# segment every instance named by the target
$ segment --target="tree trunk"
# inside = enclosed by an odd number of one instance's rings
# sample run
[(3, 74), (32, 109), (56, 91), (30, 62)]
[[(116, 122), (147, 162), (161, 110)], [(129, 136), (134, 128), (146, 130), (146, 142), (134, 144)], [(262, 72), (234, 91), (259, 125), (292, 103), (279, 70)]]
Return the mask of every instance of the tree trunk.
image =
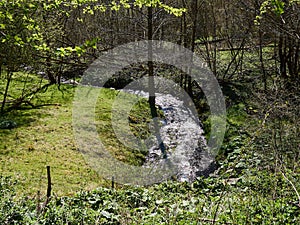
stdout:
[(154, 74), (153, 55), (152, 42), (151, 42), (153, 35), (153, 11), (152, 7), (148, 7), (148, 59), (148, 68), (149, 78), (148, 82), (149, 90), (149, 100), (148, 100), (152, 118), (154, 123), (154, 130), (157, 141), (159, 145), (159, 147), (162, 152), (163, 158), (167, 158), (165, 147), (160, 134), (160, 130), (159, 126), (158, 115), (155, 103), (155, 91)]
[[(191, 51), (194, 52), (195, 50), (195, 45), (196, 35), (197, 25), (198, 7), (198, 0), (193, 0), (193, 7), (192, 5), (193, 12), (192, 10), (193, 16), (193, 25), (192, 29), (191, 46)], [(187, 86), (186, 90), (190, 97), (193, 98), (192, 84), (192, 80), (191, 76), (188, 76), (186, 77), (187, 81)], [(190, 59), (190, 65), (188, 70), (188, 74), (191, 74), (191, 70), (193, 66), (193, 62), (194, 58), (193, 59), (193, 54), (191, 54)]]
[(267, 74), (266, 74), (264, 62), (263, 57), (263, 42), (262, 44), (263, 35), (261, 29), (259, 29), (259, 53), (260, 65), (262, 74), (262, 78), (265, 92), (267, 89)]
[(6, 101), (6, 100), (8, 93), (9, 86), (12, 78), (12, 74), (13, 74), (9, 69), (7, 72), (7, 82), (3, 98), (3, 101), (1, 107), (1, 114), (3, 114)]
[(1, 58), (0, 61), (0, 80), (2, 76), (2, 67), (3, 63)]
[(281, 35), (279, 39), (278, 47), (279, 55), (280, 66), (280, 70), (281, 76), (285, 79), (287, 78), (286, 63), (286, 51), (285, 40), (283, 36)]

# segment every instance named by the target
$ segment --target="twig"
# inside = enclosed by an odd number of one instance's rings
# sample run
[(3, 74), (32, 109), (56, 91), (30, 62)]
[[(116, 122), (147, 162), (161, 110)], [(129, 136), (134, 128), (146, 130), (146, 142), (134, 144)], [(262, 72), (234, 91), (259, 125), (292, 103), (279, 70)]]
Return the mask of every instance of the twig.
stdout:
[(225, 194), (225, 192), (227, 191), (223, 190), (221, 195), (218, 201), (216, 210), (215, 211), (214, 216), (212, 222), (214, 225), (215, 223), (216, 221), (217, 223), (217, 218), (216, 220), (217, 216), (219, 207), (222, 199)]
[[(206, 218), (200, 218), (197, 220), (201, 221), (212, 222), (212, 223), (219, 222), (218, 220)], [(231, 222), (222, 222), (222, 224), (234, 224)]]
[(300, 207), (300, 197), (299, 193), (296, 188), (292, 182), (292, 181), (289, 180), (281, 170), (280, 171), (281, 173), (284, 178), (285, 179), (290, 183), (296, 194), (298, 198), (298, 202), (297, 206)]

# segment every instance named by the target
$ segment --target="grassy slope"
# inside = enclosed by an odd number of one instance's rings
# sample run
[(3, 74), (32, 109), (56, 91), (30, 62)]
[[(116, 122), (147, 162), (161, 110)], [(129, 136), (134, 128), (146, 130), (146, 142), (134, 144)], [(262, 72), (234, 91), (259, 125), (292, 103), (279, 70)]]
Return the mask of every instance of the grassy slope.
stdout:
[[(75, 89), (73, 86), (62, 85), (59, 92), (56, 86), (50, 87), (46, 93), (39, 94), (34, 101), (37, 105), (42, 104), (52, 104), (34, 109), (24, 109), (11, 112), (2, 117), (0, 121), (7, 120), (14, 120), (18, 125), (18, 127), (10, 130), (0, 129), (0, 173), (5, 176), (10, 176), (20, 181), (18, 187), (18, 192), (32, 195), (37, 193), (38, 190), (45, 192), (47, 183), (46, 178), (46, 165), (50, 165), (52, 171), (53, 191), (59, 195), (74, 193), (82, 189), (89, 190), (105, 185), (109, 183), (99, 177), (95, 172), (91, 170), (74, 144), (74, 140), (72, 126), (72, 102)], [(133, 164), (140, 164), (145, 156), (139, 152), (133, 152), (119, 143), (114, 135), (110, 120), (110, 116), (111, 105), (117, 93), (112, 90), (103, 90), (98, 101), (96, 117), (98, 130), (100, 139), (104, 140), (104, 145), (120, 160)], [(147, 121), (147, 116), (150, 116), (146, 100), (141, 100), (142, 102), (132, 109), (132, 119), (137, 121)], [(18, 79), (14, 80), (11, 86), (11, 90), (15, 95), (19, 94), (23, 86), (21, 75), (18, 75)], [(147, 133), (147, 127), (142, 124), (132, 124), (133, 132), (137, 134), (140, 129)], [(39, 81), (33, 79), (31, 83)]]
[(73, 93), (72, 88), (67, 88), (62, 94), (53, 87), (48, 90), (47, 97), (56, 105), (46, 106), (35, 109), (14, 111), (5, 116), (5, 119), (10, 119), (18, 123), (18, 128), (10, 130), (0, 130), (1, 144), (0, 143), (1, 153), (1, 174), (16, 177), (21, 181), (20, 186), (20, 192), (31, 194), (35, 194), (37, 190), (46, 191), (46, 165), (50, 165), (52, 170), (53, 184), (53, 190), (58, 194), (64, 194), (71, 193), (82, 188), (94, 188), (101, 184), (100, 180), (94, 172), (89, 169), (82, 156), (76, 149), (73, 139), (72, 129), (71, 104), (72, 104), (71, 97)]

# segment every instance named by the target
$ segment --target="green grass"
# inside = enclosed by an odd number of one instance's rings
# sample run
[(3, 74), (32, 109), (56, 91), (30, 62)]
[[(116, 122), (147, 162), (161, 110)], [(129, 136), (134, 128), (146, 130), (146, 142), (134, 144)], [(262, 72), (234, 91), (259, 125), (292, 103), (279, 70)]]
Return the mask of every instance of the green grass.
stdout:
[[(100, 186), (104, 186), (110, 184), (95, 173), (85, 161), (82, 155), (76, 148), (74, 140), (72, 122), (72, 106), (75, 87), (65, 85), (61, 85), (59, 91), (57, 86), (52, 86), (44, 93), (37, 94), (31, 101), (36, 105), (44, 105), (44, 106), (33, 108), (26, 106), (23, 109), (10, 111), (1, 117), (0, 121), (10, 120), (16, 122), (18, 126), (14, 129), (0, 129), (0, 171), (3, 176), (11, 176), (15, 179), (19, 180), (17, 191), (19, 193), (33, 195), (40, 191), (45, 192), (47, 183), (46, 174), (46, 165), (51, 166), (51, 173), (54, 193), (61, 195), (71, 194), (81, 190), (90, 190)], [(100, 139), (104, 140), (106, 148), (119, 159), (127, 163), (136, 164), (141, 164), (144, 159), (145, 155), (138, 151), (134, 151), (123, 146), (117, 139), (114, 134), (111, 124), (111, 106), (117, 93), (116, 91), (107, 89), (101, 92), (97, 106), (96, 120)], [(147, 101), (141, 98), (133, 108), (130, 117), (136, 122), (131, 124), (131, 128), (134, 134), (145, 138), (148, 137), (147, 123), (150, 117), (150, 113), (147, 107)], [(22, 92), (24, 85), (24, 76), (18, 75), (11, 84), (10, 93), (13, 96), (19, 96)], [(29, 85), (37, 84), (40, 80), (30, 76), (31, 81)], [(1, 87), (3, 91), (4, 82)]]
[(103, 183), (99, 178), (88, 166), (84, 160), (80, 152), (78, 152), (74, 144), (72, 129), (72, 104), (71, 97), (74, 91), (72, 87), (65, 87), (64, 91), (60, 93), (54, 85), (47, 91), (45, 98), (49, 98), (54, 105), (41, 107), (36, 109), (26, 109), (13, 111), (5, 115), (5, 120), (12, 120), (19, 124), (17, 128), (9, 130), (0, 130), (1, 168), (1, 175), (9, 175), (20, 180), (18, 191), (23, 193), (30, 194), (36, 194), (38, 190), (46, 191), (46, 165), (51, 166), (54, 193), (60, 194), (69, 194), (82, 189), (89, 189), (97, 187)]
[[(132, 148), (124, 146), (124, 144), (120, 142), (113, 129), (111, 119), (112, 121), (112, 111), (117, 110), (122, 118), (125, 117), (126, 110), (130, 112), (128, 118), (130, 122), (130, 126), (128, 132), (132, 132), (133, 135), (139, 139), (144, 139), (148, 138), (150, 133), (149, 126), (151, 116), (149, 107), (146, 99), (131, 95), (130, 94), (120, 93), (117, 91), (109, 89), (102, 89), (99, 96), (97, 105), (95, 110), (96, 112), (96, 125), (101, 141), (104, 145), (107, 150), (117, 159), (132, 165), (141, 165), (144, 161), (148, 150), (138, 148), (141, 146), (136, 146), (136, 148)], [(126, 125), (117, 124), (117, 128), (125, 133)], [(117, 95), (121, 96), (119, 101), (120, 104), (116, 106), (113, 105), (116, 99)], [(131, 105), (125, 105), (124, 101), (125, 102), (130, 103), (137, 101), (136, 102), (131, 109)], [(133, 142), (129, 140), (126, 140), (128, 146), (134, 146)], [(117, 109), (114, 107), (118, 107)]]

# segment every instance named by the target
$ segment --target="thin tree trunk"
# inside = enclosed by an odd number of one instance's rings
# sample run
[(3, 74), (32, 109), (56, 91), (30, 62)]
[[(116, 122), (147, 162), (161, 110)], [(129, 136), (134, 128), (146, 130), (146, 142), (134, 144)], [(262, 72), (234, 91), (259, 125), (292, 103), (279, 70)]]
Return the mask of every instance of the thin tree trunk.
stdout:
[(157, 141), (159, 145), (160, 150), (162, 151), (163, 157), (163, 158), (167, 158), (167, 155), (165, 150), (165, 146), (162, 140), (160, 133), (159, 123), (158, 119), (158, 115), (155, 103), (155, 91), (154, 74), (153, 55), (152, 42), (151, 42), (153, 35), (153, 11), (152, 7), (148, 7), (148, 68), (149, 78), (148, 82), (149, 88), (149, 103), (151, 114), (154, 124), (154, 130)]
[[(182, 17), (183, 18), (182, 25), (182, 34), (183, 40), (182, 38), (184, 48), (188, 48), (188, 34), (187, 21), (186, 14), (184, 11)], [(183, 87), (185, 91), (186, 89), (187, 91), (188, 82), (187, 84), (188, 79), (188, 75), (186, 74), (182, 74), (181, 77), (181, 87)], [(187, 8), (187, 5), (186, 0), (182, 0), (182, 2), (183, 8)]]
[(280, 70), (281, 76), (285, 79), (287, 78), (286, 63), (286, 50), (285, 41), (283, 36), (280, 36), (279, 41), (278, 48), (279, 54), (280, 66)]
[[(196, 36), (197, 24), (198, 6), (198, 0), (193, 0), (193, 20), (192, 34), (191, 41), (191, 51), (194, 52), (195, 50), (195, 42)], [(187, 86), (187, 91), (190, 97), (193, 97), (192, 85), (192, 81), (191, 76), (187, 76), (187, 81), (188, 79)], [(193, 62), (194, 58), (193, 59), (193, 54), (191, 54), (189, 70), (188, 69), (188, 74), (191, 74), (191, 70), (193, 66)]]
[(259, 29), (259, 57), (261, 66), (262, 78), (264, 85), (264, 89), (266, 92), (267, 88), (267, 77), (264, 64), (263, 56), (263, 52), (262, 33), (261, 29)]
[(0, 80), (2, 76), (2, 67), (3, 63), (1, 58), (0, 61)]
[(3, 114), (6, 101), (6, 100), (8, 93), (10, 83), (12, 78), (12, 74), (13, 74), (9, 69), (7, 72), (7, 82), (3, 98), (3, 101), (1, 107), (1, 114)]

